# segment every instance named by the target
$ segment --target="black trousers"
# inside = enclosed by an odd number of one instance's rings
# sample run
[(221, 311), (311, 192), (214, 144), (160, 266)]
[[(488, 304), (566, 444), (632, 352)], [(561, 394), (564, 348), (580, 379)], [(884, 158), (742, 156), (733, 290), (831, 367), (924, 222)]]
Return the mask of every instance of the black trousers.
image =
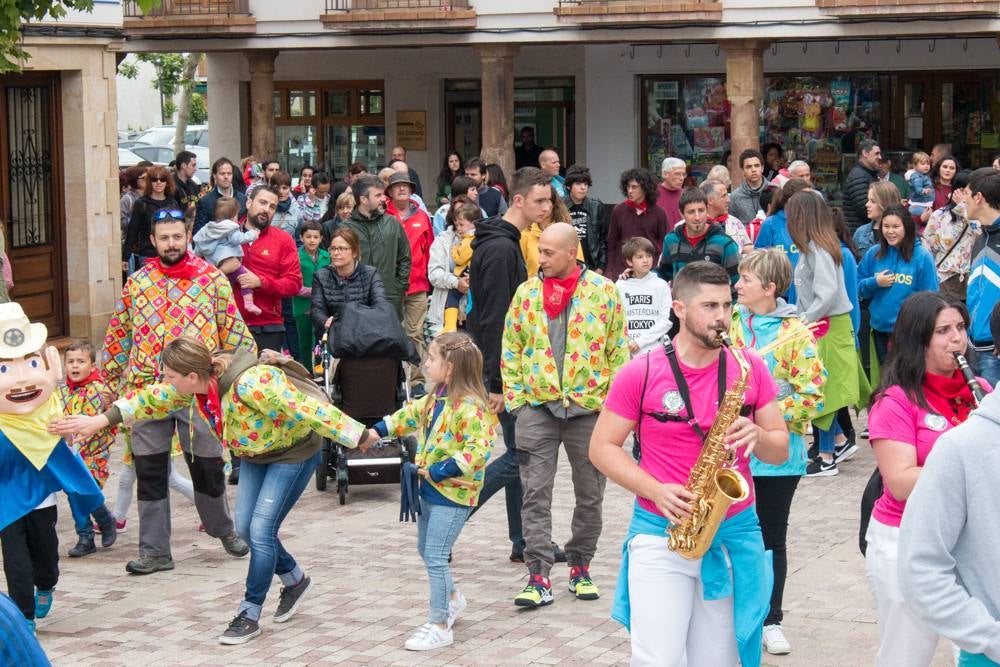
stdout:
[(787, 568), (786, 539), (789, 513), (793, 497), (800, 479), (800, 476), (780, 476), (774, 477), (762, 476), (753, 478), (756, 497), (756, 508), (762, 532), (765, 549), (773, 551), (773, 561), (774, 583), (771, 596), (769, 613), (763, 625), (780, 624), (783, 618), (782, 605)]
[(0, 534), (4, 570), (8, 594), (27, 619), (32, 621), (35, 617), (35, 590), (51, 591), (58, 582), (59, 572), (58, 563), (59, 557), (56, 527), (57, 517), (57, 506), (34, 510), (6, 527)]

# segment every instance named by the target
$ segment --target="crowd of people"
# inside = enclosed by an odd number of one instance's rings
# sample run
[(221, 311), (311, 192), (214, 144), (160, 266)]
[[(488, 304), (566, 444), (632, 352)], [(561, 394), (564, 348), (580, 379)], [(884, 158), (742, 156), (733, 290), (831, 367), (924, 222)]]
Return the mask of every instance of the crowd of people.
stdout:
[[(928, 665), (941, 635), (956, 643), (966, 665), (1000, 662), (995, 633), (1000, 597), (989, 571), (996, 519), (970, 498), (987, 491), (981, 463), (998, 457), (987, 445), (1000, 420), (1000, 399), (984, 396), (1000, 379), (994, 340), (1000, 333), (1000, 168), (962, 170), (944, 146), (914, 154), (901, 191), (873, 139), (861, 140), (837, 207), (812, 183), (808, 161), (775, 159), (750, 148), (737, 156), (738, 186), (723, 164), (694, 184), (682, 159), (665, 158), (658, 178), (645, 168), (626, 169), (618, 184), (624, 201), (610, 208), (593, 196), (591, 172), (526, 138), (516, 153), (520, 166), (509, 180), (499, 166), (449, 152), (428, 199), (401, 146), (378, 174), (357, 163), (341, 178), (307, 166), (294, 179), (273, 159), (216, 160), (204, 191), (193, 182), (196, 156), (179, 152), (172, 172), (152, 164), (128, 169), (122, 177), (123, 291), (100, 349), (81, 340), (66, 352), (62, 409), (45, 413), (48, 432), (72, 444), (100, 487), (106, 480), (115, 427), (125, 430), (126, 461), (113, 514), (103, 502), (75, 502), (76, 558), (96, 551), (95, 527), (106, 549), (126, 527), (132, 482), (138, 480), (139, 554), (125, 568), (135, 576), (171, 570), (169, 487), (192, 497), (204, 530), (235, 558), (250, 554), (245, 595), (219, 642), (240, 645), (261, 634), (260, 614), (274, 574), (283, 583), (274, 623), (290, 621), (313, 582), (278, 539), (279, 529), (321, 460), (321, 438), (365, 450), (384, 437), (417, 436), (412, 470), (419, 482), (417, 547), (430, 585), (427, 621), (405, 643), (407, 650), (435, 650), (454, 643), (455, 624), (469, 603), (451, 577), (450, 554), (466, 520), (504, 488), (512, 563), (523, 563), (529, 578), (512, 603), (531, 609), (554, 603), (553, 569), (565, 561), (569, 592), (582, 601), (602, 596), (590, 570), (600, 536), (606, 479), (636, 494), (612, 614), (630, 630), (633, 665), (760, 665), (763, 653), (786, 654), (793, 650), (782, 629), (789, 513), (801, 477), (834, 477), (868, 437), (879, 465), (863, 543), (878, 611), (881, 665)], [(413, 346), (407, 379), (415, 399), (369, 428), (307, 391), (281, 351), (319, 373), (323, 343), (356, 306), (385, 309)], [(53, 607), (57, 555), (28, 553), (55, 528), (49, 496), (41, 506), (6, 523), (2, 533), (8, 590), (31, 628)], [(695, 559), (676, 550), (676, 535), (705, 507), (692, 480), (716, 445), (745, 485)], [(560, 444), (572, 469), (574, 508), (569, 542), (553, 542), (551, 510)], [(174, 454), (183, 454), (193, 483), (187, 486), (171, 467)], [(963, 429), (977, 434), (975, 456), (964, 449)], [(855, 433), (851, 412), (868, 415), (866, 432)], [(238, 483), (234, 513), (224, 487)], [(30, 356), (16, 349), (3, 355), (26, 363)], [(506, 447), (492, 456), (498, 434)]]

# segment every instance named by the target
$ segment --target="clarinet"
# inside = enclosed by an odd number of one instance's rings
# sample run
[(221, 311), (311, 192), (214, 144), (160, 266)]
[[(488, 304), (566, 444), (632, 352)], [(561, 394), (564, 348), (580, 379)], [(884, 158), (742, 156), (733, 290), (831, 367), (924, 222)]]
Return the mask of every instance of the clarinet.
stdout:
[(957, 352), (953, 352), (957, 364), (968, 386), (972, 392), (976, 406), (978, 407), (985, 396), (985, 392), (979, 383), (965, 357)]

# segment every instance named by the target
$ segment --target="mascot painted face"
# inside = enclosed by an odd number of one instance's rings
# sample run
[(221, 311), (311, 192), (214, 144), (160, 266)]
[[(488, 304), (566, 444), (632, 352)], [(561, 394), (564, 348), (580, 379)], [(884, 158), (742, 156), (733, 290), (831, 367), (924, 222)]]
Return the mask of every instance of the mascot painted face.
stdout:
[(16, 303), (0, 304), (0, 413), (20, 415), (29, 415), (47, 402), (56, 388), (61, 374), (61, 364), (58, 352), (55, 348), (45, 346), (47, 330), (44, 324), (29, 322), (20, 305)]

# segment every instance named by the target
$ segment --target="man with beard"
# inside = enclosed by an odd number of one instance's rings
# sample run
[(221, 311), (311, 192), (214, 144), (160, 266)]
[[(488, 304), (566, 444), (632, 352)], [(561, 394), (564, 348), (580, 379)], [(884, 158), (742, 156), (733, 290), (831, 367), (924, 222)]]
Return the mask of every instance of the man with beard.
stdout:
[[(763, 360), (750, 350), (723, 349), (718, 336), (728, 330), (733, 317), (730, 278), (723, 267), (702, 260), (686, 264), (673, 279), (673, 308), (681, 327), (673, 342), (629, 362), (616, 374), (590, 440), (590, 458), (596, 468), (636, 496), (611, 616), (631, 631), (632, 664), (653, 665), (685, 664), (702, 665), (760, 665), (762, 646), (762, 623), (768, 611), (772, 574), (755, 510), (749, 453), (766, 463), (778, 464), (787, 460), (789, 436), (776, 400), (778, 389)], [(725, 435), (726, 447), (736, 457), (732, 467), (741, 472), (750, 489), (745, 499), (732, 503), (705, 556), (691, 560), (668, 548), (669, 532), (689, 518), (699, 499), (685, 486), (719, 410), (724, 392), (732, 388), (742, 370), (735, 356), (740, 353), (749, 370), (741, 415), (734, 418)], [(638, 463), (622, 447), (631, 432), (641, 432), (642, 456)]]
[[(238, 311), (229, 282), (221, 272), (187, 250), (190, 239), (181, 210), (162, 210), (153, 218), (151, 240), (158, 255), (129, 277), (108, 327), (102, 353), (102, 372), (109, 387), (123, 395), (160, 379), (160, 355), (166, 343), (183, 335), (195, 336), (213, 351), (241, 348), (256, 351), (256, 345)], [(131, 435), (131, 450), (138, 482), (139, 536), (139, 558), (128, 563), (126, 570), (134, 574), (146, 574), (174, 568), (170, 550), (170, 516), (168, 481), (174, 438), (184, 454), (195, 490), (195, 504), (207, 534), (220, 539), (229, 554), (242, 557), (249, 551), (245, 542), (236, 535), (225, 492), (223, 447), (206, 409), (184, 410), (167, 418), (134, 425)], [(208, 394), (199, 398), (208, 403), (214, 399)]]

